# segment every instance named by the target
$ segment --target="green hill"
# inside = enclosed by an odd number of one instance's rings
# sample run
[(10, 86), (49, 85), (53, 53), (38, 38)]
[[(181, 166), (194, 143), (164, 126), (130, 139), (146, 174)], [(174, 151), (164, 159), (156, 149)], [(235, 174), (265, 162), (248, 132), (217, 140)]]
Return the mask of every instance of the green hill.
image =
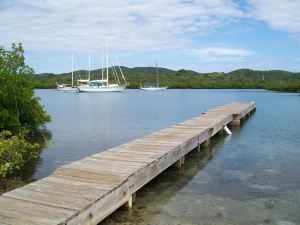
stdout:
[[(277, 70), (263, 71), (259, 71), (247, 69), (241, 69), (225, 73), (214, 72), (212, 73), (201, 73), (189, 70), (182, 69), (177, 71), (164, 68), (158, 68), (159, 80), (160, 85), (166, 85), (170, 88), (236, 88), (240, 89), (245, 88), (251, 88), (249, 89), (260, 88), (282, 91), (298, 91), (300, 88), (300, 73), (296, 73), (285, 71)], [(156, 84), (156, 67), (138, 67), (130, 68), (122, 66), (123, 72), (129, 84), (127, 88), (139, 88), (141, 83), (142, 85), (147, 84)], [(71, 83), (71, 73), (53, 74), (51, 73), (35, 74), (35, 88), (55, 88), (56, 82), (61, 83)], [(84, 79), (89, 75), (87, 70), (74, 71), (75, 84), (77, 79)], [(100, 79), (101, 75), (101, 69), (91, 70), (91, 79)], [(110, 77), (112, 83), (115, 82), (114, 75)]]
[(282, 80), (295, 79), (299, 79), (299, 77), (300, 73), (294, 73), (286, 71), (279, 70), (261, 71), (256, 71), (248, 69), (238, 69), (240, 70), (236, 70), (229, 73), (227, 74), (234, 75), (239, 75), (251, 78), (259, 79), (272, 80)]

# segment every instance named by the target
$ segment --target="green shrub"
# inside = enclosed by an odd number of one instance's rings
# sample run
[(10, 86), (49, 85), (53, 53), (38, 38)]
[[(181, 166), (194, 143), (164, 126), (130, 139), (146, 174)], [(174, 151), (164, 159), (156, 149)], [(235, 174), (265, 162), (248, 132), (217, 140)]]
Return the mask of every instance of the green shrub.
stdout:
[(24, 130), (31, 131), (46, 123), (51, 121), (51, 117), (46, 112), (43, 107), (39, 102), (39, 98), (35, 96), (33, 88), (34, 70), (25, 64), (24, 51), (21, 44), (16, 45), (12, 44), (12, 50), (7, 50), (0, 46), (0, 120), (0, 130), (8, 130), (15, 134), (17, 134), (24, 131)]
[(0, 134), (0, 178), (3, 178), (13, 173), (13, 171), (18, 170), (24, 165), (24, 163), (30, 159), (39, 157), (39, 145), (30, 143), (25, 139), (23, 135), (16, 136), (12, 135), (12, 133), (8, 131), (2, 131)]

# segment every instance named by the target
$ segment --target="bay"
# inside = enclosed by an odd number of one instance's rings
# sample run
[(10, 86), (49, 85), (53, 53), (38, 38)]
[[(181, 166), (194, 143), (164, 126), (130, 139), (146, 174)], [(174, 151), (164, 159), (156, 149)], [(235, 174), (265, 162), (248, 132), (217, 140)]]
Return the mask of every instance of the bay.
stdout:
[(54, 120), (47, 127), (47, 132), (51, 133), (48, 147), (42, 150), (40, 160), (31, 166), (32, 170), (24, 170), (23, 176), (32, 179), (39, 179), (49, 175), (60, 166), (105, 150), (193, 117), (205, 110), (236, 101), (256, 101), (258, 111), (238, 127), (231, 127), (233, 136), (222, 135), (214, 137), (209, 149), (203, 149), (200, 153), (194, 152), (188, 155), (185, 165), (181, 170), (170, 168), (152, 181), (137, 193), (137, 199), (131, 212), (121, 208), (105, 220), (102, 224), (272, 224), (287, 225), (300, 224), (300, 94), (282, 93), (259, 90), (187, 90), (170, 90), (159, 92), (142, 92), (138, 90), (126, 90), (122, 93), (108, 93), (102, 94), (86, 93), (66, 93), (53, 90), (36, 90), (36, 94), (41, 97), (41, 102)]

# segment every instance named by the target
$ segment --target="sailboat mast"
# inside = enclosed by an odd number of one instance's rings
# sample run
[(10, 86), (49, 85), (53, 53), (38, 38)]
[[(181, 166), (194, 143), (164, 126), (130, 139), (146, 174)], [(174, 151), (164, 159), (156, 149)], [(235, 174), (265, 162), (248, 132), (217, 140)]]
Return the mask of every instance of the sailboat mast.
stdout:
[(157, 88), (159, 86), (158, 81), (158, 73), (157, 60), (156, 63), (156, 78)]
[(90, 49), (89, 51), (89, 66), (88, 77), (89, 82), (90, 80)]
[(108, 77), (109, 73), (108, 68), (108, 43), (106, 39), (106, 68), (107, 66), (106, 74), (106, 78), (108, 84)]
[(102, 49), (101, 47), (102, 55), (102, 81), (104, 77), (104, 61), (103, 58), (104, 58), (103, 54), (104, 56), (103, 51), (103, 39), (102, 42)]
[(72, 88), (74, 86), (73, 81), (73, 69), (74, 71), (73, 66), (73, 53), (72, 55)]

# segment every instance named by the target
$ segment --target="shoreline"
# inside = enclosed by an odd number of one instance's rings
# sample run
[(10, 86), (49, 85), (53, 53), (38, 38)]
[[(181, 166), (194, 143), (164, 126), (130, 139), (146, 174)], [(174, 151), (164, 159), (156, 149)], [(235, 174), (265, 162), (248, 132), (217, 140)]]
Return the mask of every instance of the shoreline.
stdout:
[[(188, 88), (167, 88), (170, 90), (261, 90), (277, 92), (282, 93), (298, 93), (299, 95), (300, 90), (296, 91), (292, 91), (284, 90), (280, 91), (280, 90), (269, 89), (261, 88), (192, 88), (186, 87)], [(34, 90), (54, 90), (57, 88), (49, 88), (35, 87)], [(140, 90), (140, 88), (127, 88), (125, 89), (134, 90)]]

